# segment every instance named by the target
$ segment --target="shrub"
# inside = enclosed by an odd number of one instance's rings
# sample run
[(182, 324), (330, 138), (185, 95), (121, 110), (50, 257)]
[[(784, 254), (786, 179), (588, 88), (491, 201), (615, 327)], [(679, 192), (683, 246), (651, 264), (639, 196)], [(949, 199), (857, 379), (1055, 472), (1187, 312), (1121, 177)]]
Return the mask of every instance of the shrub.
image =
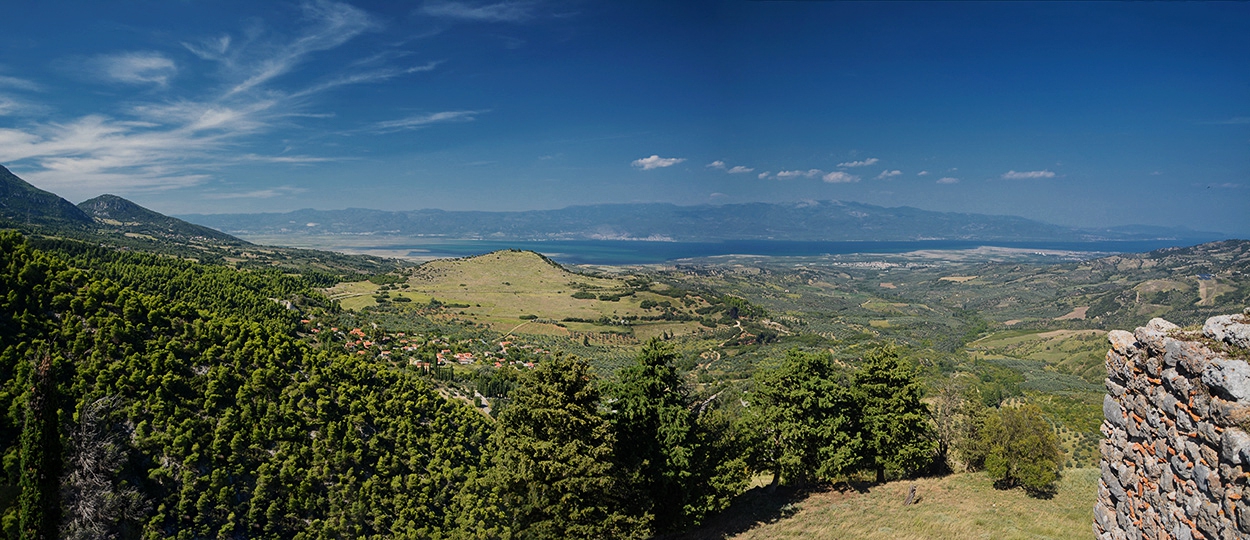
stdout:
[(982, 447), (985, 452), (984, 466), (988, 474), (1000, 487), (1007, 488), (1020, 486), (1034, 495), (1044, 495), (1053, 491), (1055, 483), (1058, 479), (1061, 466), (1062, 453), (1056, 436), (1036, 405), (1029, 404), (1019, 407), (1004, 407), (987, 418), (982, 433)]

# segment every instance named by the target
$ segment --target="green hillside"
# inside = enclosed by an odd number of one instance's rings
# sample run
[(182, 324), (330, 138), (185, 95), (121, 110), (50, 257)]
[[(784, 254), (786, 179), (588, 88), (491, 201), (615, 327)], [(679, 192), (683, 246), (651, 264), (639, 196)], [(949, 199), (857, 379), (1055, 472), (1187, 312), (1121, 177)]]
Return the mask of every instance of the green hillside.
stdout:
[(105, 194), (83, 202), (78, 205), (83, 212), (95, 219), (100, 225), (131, 235), (141, 235), (166, 240), (208, 240), (231, 244), (241, 244), (245, 242), (227, 234), (205, 227), (193, 224), (155, 212), (118, 196)]
[(54, 194), (34, 187), (12, 173), (6, 168), (0, 165), (0, 223), (7, 222), (14, 225), (79, 228), (89, 227), (92, 223), (92, 218), (75, 206)]

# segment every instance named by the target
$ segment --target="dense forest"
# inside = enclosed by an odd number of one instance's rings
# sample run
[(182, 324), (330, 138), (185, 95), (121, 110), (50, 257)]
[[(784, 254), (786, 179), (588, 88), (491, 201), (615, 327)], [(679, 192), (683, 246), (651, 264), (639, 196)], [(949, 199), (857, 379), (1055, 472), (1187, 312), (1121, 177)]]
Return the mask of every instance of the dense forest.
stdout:
[[(240, 269), (62, 239), (34, 238), (3, 231), (0, 241), (0, 378), (3, 536), (9, 538), (641, 538), (691, 529), (727, 508), (756, 475), (771, 474), (772, 484), (805, 484), (857, 478), (877, 481), (958, 467), (1001, 467), (1001, 420), (968, 388), (944, 389), (945, 415), (932, 414), (917, 370), (891, 345), (875, 345), (852, 366), (825, 351), (792, 349), (773, 369), (761, 369), (740, 392), (698, 395), (679, 366), (680, 355), (661, 339), (650, 340), (623, 369), (605, 378), (584, 358), (560, 353), (528, 358), (534, 369), (505, 368), (476, 383), (489, 394), (508, 394), (489, 416), (448, 395), (440, 377), (346, 349), (304, 332), (311, 320), (342, 320), (338, 305), (315, 291), (325, 278), (269, 269)], [(1043, 488), (1054, 478), (1015, 478), (1006, 470), (1001, 478)]]

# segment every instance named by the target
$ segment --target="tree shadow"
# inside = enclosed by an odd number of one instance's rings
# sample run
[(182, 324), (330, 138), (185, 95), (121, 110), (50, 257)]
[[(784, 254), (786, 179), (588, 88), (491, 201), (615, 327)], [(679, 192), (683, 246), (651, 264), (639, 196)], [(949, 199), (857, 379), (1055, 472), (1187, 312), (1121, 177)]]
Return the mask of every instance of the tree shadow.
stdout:
[(732, 504), (722, 513), (706, 521), (704, 525), (694, 530), (677, 534), (655, 537), (659, 540), (720, 540), (741, 534), (763, 524), (772, 523), (791, 516), (799, 511), (804, 501), (814, 494), (832, 492), (847, 494), (865, 494), (873, 484), (866, 482), (849, 483), (843, 482), (836, 485), (818, 484), (803, 486), (779, 486), (770, 492), (767, 487), (759, 487), (751, 489), (735, 498)]

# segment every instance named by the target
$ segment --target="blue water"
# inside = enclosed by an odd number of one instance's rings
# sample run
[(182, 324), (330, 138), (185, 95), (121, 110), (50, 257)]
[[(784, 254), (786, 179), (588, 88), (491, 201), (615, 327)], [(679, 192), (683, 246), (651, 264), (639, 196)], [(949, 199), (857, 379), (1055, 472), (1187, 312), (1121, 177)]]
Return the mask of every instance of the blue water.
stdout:
[(1200, 241), (1169, 240), (1082, 242), (999, 242), (942, 240), (930, 241), (838, 242), (750, 240), (715, 242), (667, 242), (596, 240), (532, 241), (447, 240), (416, 244), (390, 245), (386, 249), (410, 249), (413, 255), (444, 257), (464, 257), (505, 249), (519, 249), (536, 251), (562, 263), (616, 265), (661, 263), (678, 259), (724, 255), (809, 256), (863, 253), (901, 253), (920, 250), (948, 250), (971, 249), (984, 246), (1025, 249), (1123, 253), (1145, 252), (1166, 247), (1193, 245)]

